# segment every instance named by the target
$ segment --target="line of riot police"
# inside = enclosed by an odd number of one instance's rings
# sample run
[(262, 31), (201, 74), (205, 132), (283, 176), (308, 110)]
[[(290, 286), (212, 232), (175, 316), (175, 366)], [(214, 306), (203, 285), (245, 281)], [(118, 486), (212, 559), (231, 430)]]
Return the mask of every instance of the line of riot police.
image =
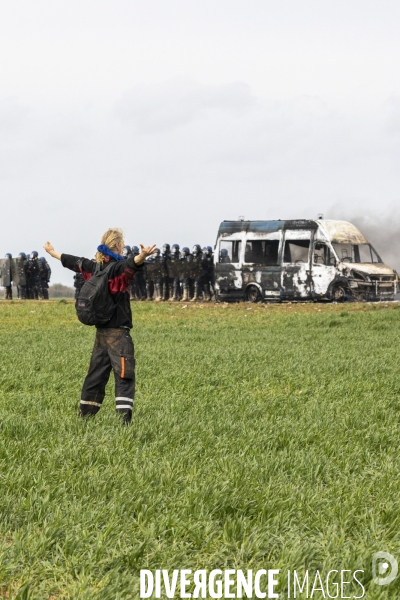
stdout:
[(19, 253), (18, 257), (14, 258), (8, 252), (3, 259), (0, 259), (0, 279), (1, 285), (5, 290), (5, 299), (13, 300), (13, 286), (17, 287), (17, 295), (19, 299), (49, 299), (49, 284), (51, 276), (51, 269), (46, 259), (39, 256), (37, 251), (33, 251), (31, 254)]
[[(176, 301), (210, 301), (214, 293), (214, 262), (213, 251), (210, 246), (201, 248), (199, 244), (194, 245), (191, 253), (188, 247), (180, 248), (179, 244), (164, 244), (161, 250), (157, 249), (156, 253), (145, 261), (143, 270), (137, 273), (131, 286), (130, 292), (132, 300)], [(74, 276), (75, 298), (77, 298), (84, 281), (82, 274), (78, 273)], [(123, 253), (125, 257), (138, 255), (140, 251), (137, 246), (125, 246)]]

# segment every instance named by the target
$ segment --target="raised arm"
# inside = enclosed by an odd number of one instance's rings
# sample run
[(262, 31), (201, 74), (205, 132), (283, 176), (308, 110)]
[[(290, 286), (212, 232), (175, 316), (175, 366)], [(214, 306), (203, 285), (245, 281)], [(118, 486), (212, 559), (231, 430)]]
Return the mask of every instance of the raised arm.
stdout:
[[(155, 253), (156, 249), (156, 244), (151, 245), (146, 247), (142, 244), (140, 244), (141, 251), (139, 255), (137, 255), (134, 259), (135, 264), (139, 266), (144, 262), (147, 257)], [(49, 253), (53, 257), (61, 261), (61, 254), (56, 252), (55, 251), (53, 246), (48, 240), (43, 247), (47, 253)]]
[(56, 252), (55, 251), (53, 246), (48, 240), (44, 245), (43, 247), (47, 253), (48, 253), (53, 257), (59, 260), (61, 260), (61, 254)]

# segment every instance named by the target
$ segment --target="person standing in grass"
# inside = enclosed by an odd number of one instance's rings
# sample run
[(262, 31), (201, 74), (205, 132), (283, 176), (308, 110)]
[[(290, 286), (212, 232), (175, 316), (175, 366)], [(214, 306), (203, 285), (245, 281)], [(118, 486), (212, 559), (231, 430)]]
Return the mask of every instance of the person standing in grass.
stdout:
[(156, 246), (144, 246), (140, 244), (141, 250), (138, 256), (121, 257), (125, 244), (122, 230), (118, 228), (110, 228), (103, 235), (94, 260), (57, 252), (49, 241), (45, 243), (44, 248), (52, 257), (60, 260), (63, 266), (75, 272), (80, 272), (86, 282), (100, 266), (101, 271), (108, 266), (108, 292), (114, 296), (116, 307), (113, 315), (106, 325), (96, 327), (96, 335), (89, 368), (82, 389), (79, 414), (83, 416), (95, 415), (101, 407), (105, 394), (105, 388), (112, 369), (114, 373), (116, 410), (126, 424), (131, 423), (135, 388), (135, 370), (134, 347), (130, 332), (132, 322), (129, 289), (136, 272), (140, 271), (146, 258), (155, 252)]

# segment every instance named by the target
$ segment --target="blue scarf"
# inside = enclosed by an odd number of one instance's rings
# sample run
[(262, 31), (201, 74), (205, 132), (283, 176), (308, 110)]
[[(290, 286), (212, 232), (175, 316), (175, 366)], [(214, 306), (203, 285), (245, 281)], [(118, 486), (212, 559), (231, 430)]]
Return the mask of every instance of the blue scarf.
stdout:
[(119, 255), (113, 252), (104, 244), (97, 246), (97, 251), (101, 252), (103, 254), (112, 257), (118, 261), (121, 261), (125, 260), (125, 257)]

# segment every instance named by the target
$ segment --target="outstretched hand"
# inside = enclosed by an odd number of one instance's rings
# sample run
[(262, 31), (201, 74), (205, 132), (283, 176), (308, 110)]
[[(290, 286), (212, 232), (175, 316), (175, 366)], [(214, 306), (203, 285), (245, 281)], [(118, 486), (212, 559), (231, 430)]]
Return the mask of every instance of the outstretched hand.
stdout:
[(44, 244), (44, 246), (43, 247), (46, 252), (50, 254), (52, 253), (50, 252), (54, 252), (54, 248), (52, 244), (48, 241)]
[(141, 265), (145, 260), (148, 256), (150, 256), (156, 252), (156, 244), (154, 244), (150, 246), (144, 246), (143, 244), (139, 244), (141, 250), (139, 255), (135, 256), (134, 261), (137, 265)]
[(59, 260), (61, 260), (61, 254), (55, 252), (53, 245), (48, 241), (44, 244), (44, 246), (43, 247), (45, 251), (51, 255), (53, 257)]
[(140, 254), (146, 258), (156, 252), (156, 244), (154, 244), (150, 246), (144, 246), (143, 244), (139, 244), (141, 249), (141, 250)]

